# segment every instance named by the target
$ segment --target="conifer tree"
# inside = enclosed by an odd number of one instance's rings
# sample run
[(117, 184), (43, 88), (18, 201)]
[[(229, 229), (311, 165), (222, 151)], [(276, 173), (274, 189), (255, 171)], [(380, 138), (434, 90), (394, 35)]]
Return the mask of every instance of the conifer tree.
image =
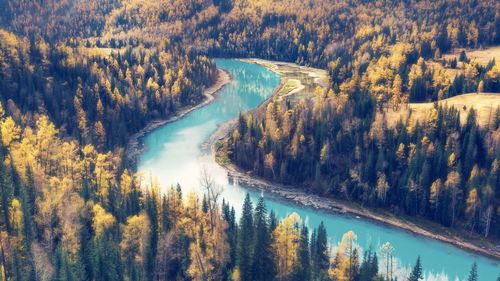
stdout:
[(421, 263), (420, 256), (417, 259), (415, 266), (414, 266), (412, 271), (408, 280), (411, 281), (418, 281), (422, 279), (423, 279), (423, 275)]
[(316, 235), (313, 235), (313, 240), (315, 240), (311, 242), (311, 258), (313, 270), (314, 273), (322, 273), (320, 272), (326, 273), (329, 267), (329, 258), (327, 236), (326, 230), (323, 222), (321, 222), (316, 232)]
[(240, 221), (238, 234), (237, 257), (238, 262), (237, 264), (239, 269), (241, 281), (248, 281), (252, 280), (252, 250), (254, 239), (253, 209), (251, 200), (249, 195), (247, 192), (244, 202), (241, 216)]
[(269, 223), (264, 198), (260, 197), (257, 205), (255, 209), (255, 245), (252, 260), (252, 272), (253, 280), (260, 280), (264, 281), (269, 280), (274, 280), (275, 272), (274, 260), (272, 253), (271, 234), (269, 228)]
[(158, 212), (157, 214), (158, 207), (157, 196), (157, 191), (153, 190), (149, 193), (148, 193), (146, 197), (146, 204), (145, 208), (148, 215), (149, 220), (151, 229), (150, 230), (149, 244), (146, 249), (145, 265), (144, 266), (146, 275), (148, 280), (152, 280), (153, 278), (156, 257), (157, 253), (158, 233)]
[(472, 265), (469, 275), (467, 279), (467, 281), (477, 281), (478, 279), (477, 267), (477, 263), (475, 261)]
[(377, 276), (378, 272), (378, 260), (376, 252), (374, 252), (370, 246), (368, 250), (364, 252), (363, 260), (360, 269), (360, 280), (373, 280), (374, 277)]
[(226, 229), (229, 246), (230, 250), (229, 255), (230, 259), (228, 264), (228, 268), (231, 269), (234, 267), (236, 261), (237, 251), (237, 231), (238, 231), (236, 223), (235, 212), (234, 207), (230, 207), (228, 203), (227, 205), (223, 198), (222, 206), (222, 210), (224, 218), (228, 225), (227, 229)]
[(291, 280), (300, 281), (307, 281), (311, 280), (311, 266), (310, 262), (309, 241), (308, 229), (303, 223), (301, 230), (300, 242), (297, 255), (297, 260), (296, 264), (292, 273)]
[(0, 183), (1, 187), (0, 192), (0, 210), (1, 214), (0, 218), (0, 222), (3, 222), (2, 226), (7, 232), (11, 232), (11, 223), (9, 217), (9, 206), (11, 201), (13, 197), (14, 190), (11, 176), (9, 170), (4, 166), (3, 147), (0, 147)]
[(170, 216), (169, 207), (166, 195), (163, 195), (162, 197), (161, 208), (161, 232), (164, 234), (168, 232), (169, 232), (172, 227), (172, 222)]

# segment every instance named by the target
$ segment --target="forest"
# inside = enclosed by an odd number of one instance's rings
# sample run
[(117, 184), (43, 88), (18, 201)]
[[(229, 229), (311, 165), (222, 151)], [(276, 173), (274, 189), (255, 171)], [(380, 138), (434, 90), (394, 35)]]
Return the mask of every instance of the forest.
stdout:
[[(392, 262), (395, 249), (388, 243), (378, 248), (361, 250), (352, 231), (344, 234), (339, 245), (330, 245), (323, 224), (309, 229), (296, 213), (281, 220), (266, 209), (264, 198), (253, 204), (247, 196), (241, 217), (237, 219), (233, 207), (220, 199), (209, 176), (204, 183), (205, 195), (183, 194), (179, 185), (162, 194), (157, 182), (144, 180), (126, 160), (123, 151), (130, 137), (153, 120), (166, 118), (201, 101), (203, 90), (216, 80), (217, 70), (210, 57), (256, 57), (290, 62), (327, 69), (330, 77), (329, 91), (312, 93), (312, 97), (295, 103), (270, 101), (262, 115), (243, 115), (224, 145), (232, 162), (258, 176), (285, 184), (302, 186), (308, 192), (330, 196), (399, 214), (424, 218), (451, 228), (458, 228), (498, 240), (500, 233), (500, 108), (494, 111), (487, 126), (478, 126), (473, 109), (462, 124), (459, 109), (435, 106), (425, 122), (403, 120), (391, 128), (383, 118), (384, 112), (405, 107), (411, 102), (433, 102), (468, 92), (500, 92), (500, 65), (493, 60), (484, 65), (461, 55), (459, 61), (443, 59), (443, 55), (457, 48), (475, 49), (500, 44), (500, 4), (493, 0), (476, 1), (454, 0), (447, 1), (291, 0), (264, 1), (236, 0), (88, 0), (0, 0), (0, 281), (15, 280), (337, 280), (395, 280)], [(408, 280), (424, 280), (422, 261), (416, 256), (414, 267), (407, 269)], [(478, 280), (477, 266), (472, 264), (468, 280)], [(451, 78), (444, 69), (459, 69), (459, 74)]]
[[(422, 102), (435, 102), (464, 93), (499, 92), (500, 67), (494, 60), (481, 64), (469, 59), (463, 51), (457, 60), (442, 59), (442, 54), (459, 47), (472, 48), (482, 45), (498, 44), (498, 3), (495, 17), (477, 17), (473, 16), (488, 5), (487, 1), (458, 7), (459, 2), (433, 3), (435, 14), (416, 3), (377, 6), (369, 2), (355, 7), (373, 8), (361, 17), (371, 22), (360, 27), (362, 21), (356, 21), (358, 27), (350, 33), (346, 26), (339, 34), (346, 35), (343, 45), (333, 49), (332, 60), (326, 53), (307, 56), (297, 53), (292, 61), (325, 67), (329, 70), (331, 86), (329, 92), (314, 92), (311, 98), (296, 103), (272, 101), (257, 114), (241, 116), (238, 125), (225, 141), (223, 149), (231, 161), (239, 167), (260, 177), (291, 186), (300, 186), (304, 191), (344, 200), (402, 215), (424, 218), (448, 227), (466, 230), (487, 237), (498, 237), (500, 224), (499, 140), (500, 108), (493, 108), (486, 126), (479, 126), (476, 112), (436, 105), (427, 114), (426, 121), (411, 119), (403, 120), (391, 127), (385, 118), (386, 113), (409, 108), (409, 103)], [(463, 71), (452, 77), (446, 73), (446, 68), (456, 69), (459, 63)], [(469, 17), (464, 25), (453, 23), (459, 17)], [(384, 21), (376, 16), (377, 12), (388, 14)], [(466, 122), (460, 123), (460, 114), (468, 114)], [(287, 60), (291, 59), (268, 54), (269, 58)], [(328, 44), (321, 48), (316, 46), (310, 50), (328, 50)], [(440, 20), (431, 21), (427, 16)], [(283, 49), (294, 49), (289, 45)], [(446, 13), (438, 12), (446, 8)]]

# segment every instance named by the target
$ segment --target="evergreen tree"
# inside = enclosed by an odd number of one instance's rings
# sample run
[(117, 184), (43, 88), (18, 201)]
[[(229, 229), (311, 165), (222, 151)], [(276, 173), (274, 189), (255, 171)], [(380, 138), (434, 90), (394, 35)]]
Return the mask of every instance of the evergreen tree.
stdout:
[(230, 260), (228, 264), (228, 269), (231, 270), (234, 266), (236, 261), (237, 245), (237, 228), (234, 207), (230, 207), (228, 203), (227, 205), (223, 198), (222, 207), (223, 215), (229, 227), (226, 229), (230, 251)]
[(255, 222), (255, 244), (252, 261), (252, 272), (253, 280), (260, 280), (265, 281), (270, 280), (274, 280), (275, 272), (274, 259), (273, 259), (271, 243), (272, 241), (271, 234), (269, 230), (269, 223), (264, 198), (261, 196), (255, 209), (255, 214), (254, 218)]
[(171, 221), (169, 208), (166, 195), (163, 195), (162, 197), (161, 210), (161, 232), (164, 234), (168, 232), (169, 232), (172, 227), (172, 221)]
[(326, 273), (329, 267), (329, 259), (327, 235), (325, 227), (323, 222), (321, 222), (316, 232), (315, 230), (316, 235), (313, 235), (311, 245), (311, 259), (312, 263), (313, 273), (317, 274)]
[(146, 200), (146, 204), (145, 208), (149, 218), (151, 230), (150, 232), (149, 243), (146, 249), (146, 256), (145, 263), (144, 267), (147, 280), (153, 280), (153, 275), (155, 271), (155, 262), (157, 253), (158, 233), (158, 223), (157, 204), (158, 206), (157, 197), (157, 193), (153, 190), (151, 193), (147, 193)]
[(120, 266), (120, 262), (118, 250), (117, 245), (112, 241), (112, 237), (109, 233), (104, 233), (101, 237), (95, 238), (92, 244), (92, 247), (94, 251), (93, 266), (94, 270), (93, 275), (96, 281), (104, 281), (121, 280)]
[(300, 240), (297, 256), (297, 260), (296, 264), (292, 273), (291, 280), (300, 281), (306, 281), (311, 280), (310, 252), (309, 251), (309, 239), (308, 230), (306, 226), (302, 225)]
[(378, 272), (378, 259), (376, 254), (377, 253), (372, 250), (371, 245), (367, 251), (365, 251), (362, 263), (360, 269), (360, 280), (373, 280), (374, 277), (377, 276)]
[(412, 271), (408, 280), (411, 281), (418, 281), (422, 279), (423, 279), (423, 275), (421, 263), (420, 256), (417, 259), (415, 266), (414, 266)]
[(270, 232), (272, 233), (276, 228), (279, 222), (278, 221), (278, 217), (277, 219), (275, 212), (274, 214), (274, 210), (271, 210), (270, 214), (269, 215), (269, 224)]
[(95, 247), (92, 243), (93, 243), (92, 238), (92, 219), (88, 216), (83, 216), (81, 220), (82, 226), (80, 234), (80, 247), (79, 251), (82, 264), (83, 275), (85, 276), (87, 280), (94, 280), (94, 276), (95, 266), (94, 268), (96, 254)]
[(469, 275), (467, 279), (467, 281), (477, 281), (478, 279), (477, 267), (477, 263), (475, 261), (472, 265)]
[(14, 249), (13, 254), (13, 270), (12, 274), (13, 280), (20, 281), (25, 280), (25, 273), (23, 269), (24, 266), (21, 255), (17, 249)]
[(244, 202), (241, 216), (240, 221), (238, 234), (237, 257), (237, 263), (240, 273), (240, 281), (248, 281), (252, 280), (252, 251), (254, 239), (253, 209), (251, 200), (249, 195), (247, 192)]
[(8, 169), (4, 166), (3, 147), (0, 147), (0, 186), (1, 184), (0, 193), (0, 210), (1, 214), (0, 219), (1, 225), (1, 229), (3, 229), (10, 233), (11, 229), (11, 224), (9, 216), (9, 209), (10, 203), (13, 197), (14, 191), (11, 174)]

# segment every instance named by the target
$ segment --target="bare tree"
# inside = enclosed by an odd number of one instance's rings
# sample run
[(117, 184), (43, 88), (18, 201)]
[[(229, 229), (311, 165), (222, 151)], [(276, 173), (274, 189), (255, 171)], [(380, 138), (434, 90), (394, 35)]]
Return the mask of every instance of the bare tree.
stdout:
[(489, 234), (491, 222), (493, 211), (493, 207), (491, 204), (486, 210), (484, 217), (485, 224), (484, 237), (487, 238)]
[(223, 190), (221, 186), (216, 184), (213, 178), (210, 176), (205, 168), (203, 168), (201, 173), (200, 180), (200, 185), (204, 188), (207, 195), (207, 203), (209, 211), (210, 219), (210, 230), (213, 231), (215, 224), (215, 219), (217, 215), (217, 206), (219, 198), (221, 195)]
[(380, 247), (380, 251), (382, 255), (382, 256), (385, 260), (386, 270), (386, 276), (385, 276), (387, 280), (392, 280), (393, 270), (393, 255), (394, 249), (392, 245), (388, 242), (386, 242)]

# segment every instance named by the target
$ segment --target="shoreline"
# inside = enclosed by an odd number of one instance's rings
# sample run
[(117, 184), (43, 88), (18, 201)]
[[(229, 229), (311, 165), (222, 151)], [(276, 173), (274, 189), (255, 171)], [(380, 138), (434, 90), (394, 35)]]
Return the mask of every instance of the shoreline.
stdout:
[(135, 169), (137, 164), (138, 157), (143, 153), (146, 147), (141, 141), (143, 137), (162, 126), (172, 122), (174, 122), (182, 118), (191, 112), (204, 106), (214, 101), (217, 93), (233, 80), (231, 74), (223, 69), (217, 68), (218, 73), (217, 75), (217, 79), (214, 84), (203, 91), (204, 99), (199, 103), (193, 106), (185, 106), (181, 108), (173, 115), (165, 119), (159, 119), (149, 122), (143, 129), (131, 136), (125, 150), (125, 155), (127, 166)]
[(401, 219), (381, 214), (352, 202), (347, 202), (329, 197), (323, 197), (303, 191), (294, 186), (290, 186), (277, 183), (273, 183), (267, 180), (254, 176), (247, 172), (241, 170), (233, 164), (225, 165), (218, 164), (227, 171), (229, 177), (235, 182), (242, 183), (250, 188), (268, 192), (285, 200), (287, 200), (299, 205), (336, 214), (345, 215), (349, 215), (353, 217), (367, 219), (373, 222), (402, 230), (414, 235), (423, 237), (435, 240), (452, 245), (461, 249), (467, 251), (500, 261), (500, 248), (496, 247), (484, 247), (470, 242), (456, 234), (451, 238), (442, 234), (437, 234), (425, 228), (417, 222), (409, 221), (402, 221)]
[[(431, 229), (413, 219), (410, 221), (405, 221), (401, 218), (391, 217), (387, 214), (381, 214), (372, 209), (363, 207), (356, 203), (346, 202), (332, 198), (307, 193), (293, 186), (288, 186), (272, 182), (252, 175), (251, 172), (246, 172), (240, 169), (233, 164), (224, 164), (217, 162), (217, 144), (227, 136), (237, 123), (237, 119), (233, 119), (221, 124), (204, 145), (206, 149), (210, 149), (209, 153), (218, 165), (225, 169), (230, 179), (248, 186), (248, 187), (268, 192), (297, 204), (337, 214), (346, 214), (351, 215), (357, 218), (362, 217), (366, 219), (405, 231), (414, 235), (420, 236), (446, 243), (467, 251), (498, 260), (500, 260), (500, 245), (489, 245), (485, 246), (480, 244), (471, 242), (470, 240), (480, 238), (479, 236), (475, 238), (472, 237), (468, 238), (464, 237), (452, 229), (442, 229), (448, 231), (443, 234), (434, 233)], [(282, 80), (271, 96), (256, 108), (248, 112), (247, 114), (260, 110), (266, 106), (269, 101), (273, 99), (284, 85)], [(261, 65), (271, 70), (277, 72), (269, 67), (269, 64), (273, 64), (277, 67), (275, 62), (266, 61), (263, 64), (261, 60), (248, 59), (244, 61)], [(488, 244), (495, 243), (488, 240)], [(437, 224), (436, 227), (442, 227)]]

